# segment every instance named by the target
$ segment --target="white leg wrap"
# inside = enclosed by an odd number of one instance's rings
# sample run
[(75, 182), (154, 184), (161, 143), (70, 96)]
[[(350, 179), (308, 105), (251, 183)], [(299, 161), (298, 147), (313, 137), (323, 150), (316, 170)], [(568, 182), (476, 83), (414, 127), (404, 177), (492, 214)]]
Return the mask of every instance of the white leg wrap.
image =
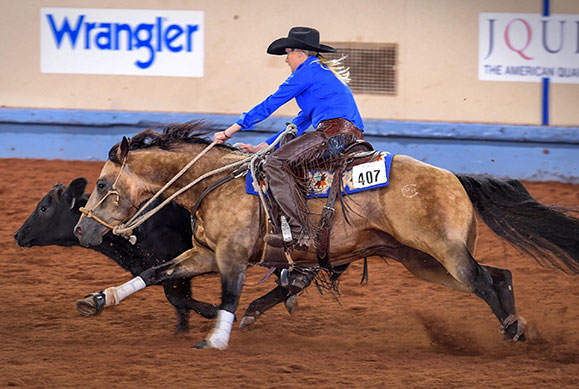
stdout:
[[(114, 304), (117, 305), (125, 298), (134, 293), (145, 288), (146, 285), (141, 277), (138, 276), (130, 281), (118, 287), (111, 288), (114, 296)], [(107, 290), (105, 290), (106, 300), (108, 300), (108, 295)]]
[(106, 289), (102, 292), (105, 294), (105, 307), (111, 306), (113, 305), (117, 305), (114, 294), (114, 287), (111, 287)]
[(219, 310), (218, 313), (215, 325), (212, 331), (206, 339), (210, 346), (221, 350), (225, 349), (228, 345), (228, 343), (234, 319), (234, 314), (224, 310)]

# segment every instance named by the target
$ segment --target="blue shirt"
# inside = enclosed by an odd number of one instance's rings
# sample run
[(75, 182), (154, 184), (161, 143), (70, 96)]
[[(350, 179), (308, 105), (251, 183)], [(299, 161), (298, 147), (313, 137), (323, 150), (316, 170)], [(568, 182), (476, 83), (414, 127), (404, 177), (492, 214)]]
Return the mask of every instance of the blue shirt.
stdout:
[[(338, 118), (342, 118), (351, 122), (358, 128), (363, 131), (364, 125), (351, 91), (348, 86), (342, 82), (328, 69), (320, 64), (317, 57), (310, 56), (279, 86), (278, 90), (248, 112), (244, 112), (236, 122), (244, 130), (253, 129), (255, 125), (268, 117), (280, 107), (294, 98), (301, 110), (291, 122), (297, 126), (299, 137), (311, 124), (315, 129), (321, 121)], [(265, 141), (270, 144), (285, 130), (285, 128)]]

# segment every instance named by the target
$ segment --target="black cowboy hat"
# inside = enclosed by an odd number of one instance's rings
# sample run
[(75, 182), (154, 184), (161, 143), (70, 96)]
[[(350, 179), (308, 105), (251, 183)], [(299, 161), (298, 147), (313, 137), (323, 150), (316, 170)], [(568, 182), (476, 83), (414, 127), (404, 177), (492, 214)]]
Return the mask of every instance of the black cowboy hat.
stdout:
[(280, 38), (270, 44), (267, 50), (267, 54), (278, 55), (286, 55), (286, 48), (300, 49), (317, 52), (329, 52), (336, 53), (338, 50), (326, 45), (320, 44), (319, 33), (316, 29), (307, 27), (292, 27), (288, 33), (288, 37)]

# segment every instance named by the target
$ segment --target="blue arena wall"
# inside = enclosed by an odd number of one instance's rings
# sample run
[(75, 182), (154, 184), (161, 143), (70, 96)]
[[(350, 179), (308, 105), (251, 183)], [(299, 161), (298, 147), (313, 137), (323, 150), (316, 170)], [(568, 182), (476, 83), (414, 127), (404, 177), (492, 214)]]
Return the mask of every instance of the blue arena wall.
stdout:
[[(378, 149), (411, 156), (422, 161), (457, 173), (519, 179), (534, 181), (554, 181), (579, 183), (579, 127), (528, 126), (518, 125), (430, 122), (374, 120), (365, 120), (365, 137)], [(149, 127), (204, 118), (217, 127), (224, 129), (236, 120), (238, 116), (181, 113), (129, 112), (0, 108), (0, 135), (2, 139), (0, 150), (0, 158), (32, 158), (95, 161), (105, 161), (111, 146), (121, 140), (123, 136), (131, 136)], [(272, 117), (259, 124), (254, 131), (247, 131), (236, 134), (234, 142), (258, 144), (272, 133), (282, 129), (290, 117)]]

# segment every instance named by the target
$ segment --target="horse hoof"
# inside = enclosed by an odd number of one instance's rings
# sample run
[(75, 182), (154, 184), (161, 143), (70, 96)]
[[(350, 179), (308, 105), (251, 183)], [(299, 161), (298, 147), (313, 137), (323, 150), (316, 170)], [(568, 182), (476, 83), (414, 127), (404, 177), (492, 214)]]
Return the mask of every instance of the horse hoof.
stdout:
[(185, 334), (189, 332), (190, 329), (188, 324), (186, 325), (178, 324), (175, 329), (174, 334), (175, 335)]
[(210, 348), (210, 344), (205, 339), (203, 340), (194, 346), (192, 347), (195, 349), (203, 349)]
[(526, 335), (524, 332), (519, 334), (515, 333), (516, 334), (505, 332), (503, 336), (503, 339), (506, 341), (519, 342), (526, 342), (527, 338), (526, 339)]
[(290, 315), (293, 315), (297, 309), (298, 308), (297, 295), (293, 295), (291, 296), (285, 300), (285, 306), (287, 310)]
[(85, 296), (85, 298), (76, 302), (76, 307), (79, 312), (84, 315), (89, 316), (95, 316), (102, 312), (105, 306), (105, 294), (101, 291), (99, 292), (90, 294)]
[(502, 329), (503, 335), (504, 340), (509, 340), (515, 342), (525, 342), (526, 340), (525, 328), (526, 322), (523, 318), (517, 316), (516, 320), (510, 322), (507, 327)]
[(256, 324), (256, 318), (252, 316), (244, 316), (241, 321), (239, 328), (246, 331), (251, 331), (255, 328)]
[(517, 339), (515, 340), (513, 337), (513, 341), (520, 342), (526, 342), (526, 336), (524, 332), (523, 334), (519, 335)]

